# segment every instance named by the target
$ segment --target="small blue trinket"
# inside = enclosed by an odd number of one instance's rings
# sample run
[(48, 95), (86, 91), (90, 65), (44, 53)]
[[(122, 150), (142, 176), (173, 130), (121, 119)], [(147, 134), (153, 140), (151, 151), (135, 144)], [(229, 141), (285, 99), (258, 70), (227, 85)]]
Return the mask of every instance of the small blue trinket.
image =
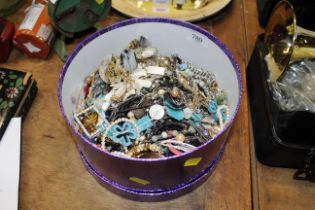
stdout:
[(105, 131), (107, 127), (107, 124), (103, 122), (104, 123), (99, 123), (101, 124), (97, 125), (97, 130), (103, 132), (101, 131)]
[(138, 120), (137, 121), (136, 123), (140, 133), (144, 131), (153, 126), (153, 122), (151, 118), (150, 119), (149, 115), (145, 115), (145, 116)]
[(107, 134), (107, 136), (111, 139), (116, 143), (118, 143), (126, 147), (131, 145), (132, 143), (132, 141), (136, 140), (137, 136), (137, 131), (136, 126), (131, 122), (127, 121), (123, 121), (116, 124), (111, 127)]
[(226, 110), (225, 109), (221, 109), (221, 113), (224, 123), (227, 119)]
[(212, 113), (213, 118), (217, 123), (219, 120), (217, 113)]
[(188, 122), (191, 126), (195, 126), (196, 124), (196, 122), (192, 120), (189, 120)]
[(218, 112), (217, 111), (218, 105), (216, 101), (210, 101), (208, 107), (208, 112), (213, 114), (214, 113)]
[(167, 100), (166, 100), (162, 103), (164, 103), (165, 109), (167, 114), (172, 118), (178, 121), (180, 121), (184, 119), (185, 117), (184, 111), (181, 109), (180, 109), (173, 107), (171, 103)]
[(203, 115), (199, 113), (194, 113), (192, 117), (195, 122), (201, 122), (203, 118)]
[(179, 109), (173, 105), (169, 100), (165, 100), (163, 101), (164, 105), (164, 106), (168, 107), (174, 110), (175, 110)]
[(165, 107), (166, 111), (167, 114), (172, 118), (178, 121), (179, 121), (183, 120), (185, 116), (183, 110), (175, 110), (171, 108), (167, 107)]
[(186, 70), (188, 67), (189, 66), (185, 63), (183, 63), (179, 65), (179, 69), (182, 71)]
[(188, 76), (192, 76), (193, 74), (194, 73), (190, 70), (192, 69), (186, 69), (185, 72)]
[[(227, 120), (227, 116), (224, 109), (221, 109), (221, 112), (220, 110), (223, 121), (224, 122)], [(213, 113), (212, 112), (214, 120), (218, 122), (219, 120), (217, 113), (217, 112)]]

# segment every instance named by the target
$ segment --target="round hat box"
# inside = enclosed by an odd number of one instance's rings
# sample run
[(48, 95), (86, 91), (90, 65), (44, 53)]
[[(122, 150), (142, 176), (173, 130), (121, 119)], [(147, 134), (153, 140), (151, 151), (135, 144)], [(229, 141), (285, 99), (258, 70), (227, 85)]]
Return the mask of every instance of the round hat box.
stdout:
[[(193, 24), (172, 19), (158, 18), (142, 18), (123, 21), (105, 28), (93, 34), (80, 43), (69, 57), (64, 66), (60, 76), (58, 93), (60, 108), (76, 139), (77, 147), (86, 166), (99, 182), (112, 191), (130, 199), (145, 201), (154, 201), (172, 198), (190, 191), (202, 183), (212, 172), (223, 152), (229, 130), (237, 114), (240, 105), (242, 89), (241, 73), (237, 64), (228, 49), (214, 36), (205, 30)], [(79, 133), (75, 127), (73, 115), (76, 104), (76, 100), (85, 78), (97, 69), (104, 57), (113, 54), (119, 54), (128, 44), (131, 40), (142, 36), (148, 37), (153, 46), (158, 48), (160, 54), (165, 55), (177, 54), (194, 65), (208, 70), (215, 74), (220, 88), (227, 92), (228, 104), (230, 111), (230, 119), (223, 131), (192, 151), (180, 155), (155, 159), (143, 159), (119, 157), (102, 150)]]

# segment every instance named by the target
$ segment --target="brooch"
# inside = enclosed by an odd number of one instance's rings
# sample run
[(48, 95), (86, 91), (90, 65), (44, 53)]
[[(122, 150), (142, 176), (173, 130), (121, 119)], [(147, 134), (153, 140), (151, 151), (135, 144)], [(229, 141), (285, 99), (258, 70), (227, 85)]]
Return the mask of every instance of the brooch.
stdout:
[[(127, 119), (123, 118), (121, 118), (110, 125), (106, 132), (105, 136), (106, 137), (110, 138), (113, 142), (118, 143), (126, 147), (130, 146), (137, 138), (139, 134), (137, 127), (133, 122)], [(105, 141), (105, 138), (101, 141)]]

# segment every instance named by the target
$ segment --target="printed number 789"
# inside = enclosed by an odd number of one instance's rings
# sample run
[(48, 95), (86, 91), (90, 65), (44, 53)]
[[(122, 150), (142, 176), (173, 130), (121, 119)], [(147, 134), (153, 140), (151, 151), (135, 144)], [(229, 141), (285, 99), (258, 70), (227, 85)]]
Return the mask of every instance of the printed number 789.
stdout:
[(192, 39), (198, 42), (202, 43), (203, 41), (202, 37), (199, 36), (195, 34), (192, 34)]

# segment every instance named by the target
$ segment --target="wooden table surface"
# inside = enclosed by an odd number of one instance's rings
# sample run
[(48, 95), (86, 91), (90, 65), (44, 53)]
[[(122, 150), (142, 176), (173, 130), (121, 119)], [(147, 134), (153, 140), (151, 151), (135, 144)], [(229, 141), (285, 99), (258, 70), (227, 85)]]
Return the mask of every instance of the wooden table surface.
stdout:
[[(256, 0), (232, 0), (230, 5), (217, 15), (195, 23), (209, 31), (219, 38), (231, 51), (238, 63), (242, 72), (244, 83), (243, 99), (239, 113), (231, 130), (224, 154), (215, 171), (204, 184), (194, 191), (179, 198), (163, 202), (148, 203), (131, 201), (113, 194), (97, 183), (86, 169), (77, 152), (74, 138), (59, 109), (57, 97), (57, 85), (63, 62), (53, 53), (45, 60), (31, 59), (14, 49), (7, 63), (0, 66), (32, 72), (34, 77), (38, 81), (39, 92), (24, 123), (22, 137), (21, 171), (19, 209), (32, 210), (67, 209), (89, 209), (118, 210), (127, 209), (133, 210), (162, 209), (172, 210), (183, 209), (181, 210), (240, 209), (310, 209), (314, 208), (314, 202), (315, 186), (305, 182), (291, 181), (292, 171), (283, 169), (275, 169), (260, 165), (251, 154), (249, 111), (246, 88), (245, 69), (250, 55), (252, 51), (256, 35), (262, 31), (257, 22)], [(99, 24), (105, 26), (126, 18), (112, 9), (109, 17)], [(29, 2), (8, 18), (15, 23), (20, 23), (23, 17), (23, 12)], [(72, 49), (79, 40), (69, 47)]]

